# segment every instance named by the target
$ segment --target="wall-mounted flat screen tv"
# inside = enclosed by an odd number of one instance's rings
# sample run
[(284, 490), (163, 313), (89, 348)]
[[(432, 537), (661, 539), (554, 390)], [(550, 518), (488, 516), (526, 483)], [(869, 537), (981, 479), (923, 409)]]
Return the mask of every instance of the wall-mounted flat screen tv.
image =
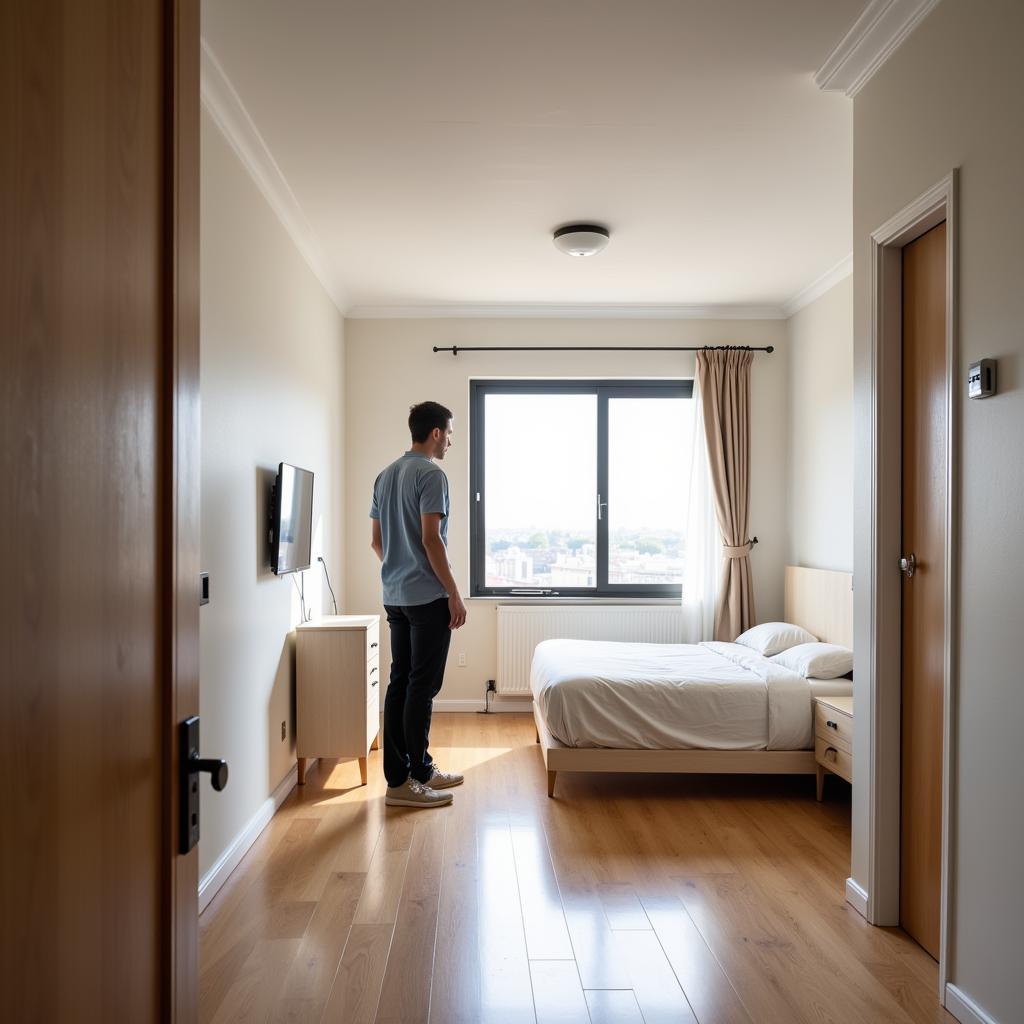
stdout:
[(277, 576), (308, 569), (311, 563), (311, 545), (313, 490), (313, 472), (280, 462), (271, 503), (271, 522), (270, 537), (272, 570)]

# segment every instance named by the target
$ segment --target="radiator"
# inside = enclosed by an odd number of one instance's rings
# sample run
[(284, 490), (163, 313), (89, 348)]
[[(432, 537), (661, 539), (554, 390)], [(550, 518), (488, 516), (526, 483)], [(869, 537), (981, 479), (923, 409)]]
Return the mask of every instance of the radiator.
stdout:
[(535, 647), (542, 641), (555, 638), (656, 643), (682, 643), (682, 615), (680, 606), (605, 605), (585, 606), (512, 606), (498, 605), (497, 610), (497, 693), (504, 696), (525, 696), (530, 694), (530, 669)]

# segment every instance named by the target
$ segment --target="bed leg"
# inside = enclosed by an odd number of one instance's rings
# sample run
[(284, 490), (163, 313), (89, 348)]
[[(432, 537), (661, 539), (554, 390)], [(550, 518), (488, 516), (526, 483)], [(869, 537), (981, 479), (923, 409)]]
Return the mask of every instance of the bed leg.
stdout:
[(557, 771), (547, 771), (548, 788), (548, 794), (549, 798), (553, 798)]
[(535, 722), (535, 741), (536, 743), (540, 743), (539, 729)]

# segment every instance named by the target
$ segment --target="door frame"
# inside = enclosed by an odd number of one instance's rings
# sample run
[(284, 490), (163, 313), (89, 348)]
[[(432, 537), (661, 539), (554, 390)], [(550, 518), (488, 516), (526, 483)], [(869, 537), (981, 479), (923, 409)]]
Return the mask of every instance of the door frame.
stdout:
[(958, 168), (951, 172), (871, 234), (871, 365), (870, 372), (871, 442), (870, 553), (867, 589), (869, 605), (867, 663), (869, 667), (868, 840), (867, 919), (878, 926), (899, 924), (901, 730), (901, 577), (897, 570), (902, 530), (901, 458), (902, 434), (902, 248), (941, 222), (947, 222), (945, 377), (946, 477), (944, 603), (942, 801), (940, 915), (939, 1000), (944, 1004), (951, 950), (953, 869), (951, 840), (955, 810), (951, 783), (955, 763), (956, 723), (952, 713), (957, 698), (958, 558), (957, 511), (959, 500), (958, 338), (957, 334)]

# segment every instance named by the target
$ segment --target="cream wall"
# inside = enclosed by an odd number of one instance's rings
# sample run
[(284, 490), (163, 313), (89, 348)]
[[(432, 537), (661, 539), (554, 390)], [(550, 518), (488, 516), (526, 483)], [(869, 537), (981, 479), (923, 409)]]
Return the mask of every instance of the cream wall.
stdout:
[[(785, 505), (786, 499), (787, 346), (785, 321), (534, 320), (396, 319), (346, 321), (346, 420), (349, 443), (346, 460), (346, 542), (349, 558), (345, 583), (346, 607), (352, 612), (382, 613), (378, 563), (369, 548), (370, 528), (367, 515), (373, 483), (378, 471), (408, 448), (408, 406), (430, 398), (446, 404), (455, 414), (455, 445), (443, 464), (449, 480), (453, 507), (448, 546), (456, 578), (465, 595), (469, 590), (468, 409), (469, 377), (693, 377), (693, 353), (469, 353), (457, 356), (430, 351), (433, 345), (696, 345), (724, 343), (777, 346), (773, 354), (756, 353), (752, 375), (752, 493), (750, 529), (761, 540), (753, 552), (756, 610), (761, 620), (782, 616), (782, 566), (786, 543)], [(441, 700), (480, 700), (486, 679), (496, 677), (495, 600), (469, 601), (469, 620), (454, 637)], [(382, 642), (382, 675), (388, 671), (388, 644)], [(544, 436), (528, 437), (528, 442), (543, 448)], [(467, 666), (457, 668), (458, 654), (466, 654)]]
[(787, 535), (787, 563), (843, 571), (853, 570), (853, 367), (852, 277), (846, 278), (788, 320), (789, 357), (787, 449), (789, 461)]
[[(204, 875), (257, 813), (295, 762), (293, 718), (293, 659), (288, 634), (300, 618), (292, 578), (275, 578), (270, 572), (265, 537), (268, 492), (280, 460), (314, 470), (314, 554), (323, 553), (336, 581), (343, 579), (343, 397), (344, 322), (227, 143), (204, 110), (201, 141), (201, 355), (202, 446), (201, 559), (211, 578), (211, 603), (200, 610), (202, 753), (228, 760), (230, 784), (218, 795), (203, 781), (200, 877)], [(312, 608), (330, 611), (318, 567), (307, 574), (306, 594)], [(286, 722), (286, 739), (281, 741), (281, 721)]]
[[(996, 1022), (1024, 1021), (1024, 997), (1019, 968), (1024, 905), (1020, 868), (1024, 839), (1024, 745), (1019, 741), (1024, 715), (1020, 635), (1024, 614), (1024, 393), (1023, 388), (1024, 320), (1024, 204), (1020, 201), (1024, 156), (1024, 106), (1018, 60), (1024, 32), (1024, 5), (1017, 0), (942, 0), (854, 101), (854, 343), (856, 442), (855, 570), (859, 579), (869, 572), (870, 362), (870, 233), (957, 166), (960, 170), (959, 325), (960, 359), (956, 374), (957, 409), (960, 422), (961, 486), (956, 518), (959, 536), (959, 700), (954, 710), (958, 740), (954, 753), (952, 863), (954, 871), (952, 981)], [(857, 880), (867, 880), (866, 765), (859, 761), (855, 788), (853, 874)], [(997, 357), (999, 395), (983, 401), (966, 400), (965, 379), (967, 364), (983, 356)], [(866, 590), (858, 589), (854, 600), (858, 650), (862, 652), (868, 611)], [(869, 665), (860, 657), (855, 672), (858, 703), (865, 707)]]

